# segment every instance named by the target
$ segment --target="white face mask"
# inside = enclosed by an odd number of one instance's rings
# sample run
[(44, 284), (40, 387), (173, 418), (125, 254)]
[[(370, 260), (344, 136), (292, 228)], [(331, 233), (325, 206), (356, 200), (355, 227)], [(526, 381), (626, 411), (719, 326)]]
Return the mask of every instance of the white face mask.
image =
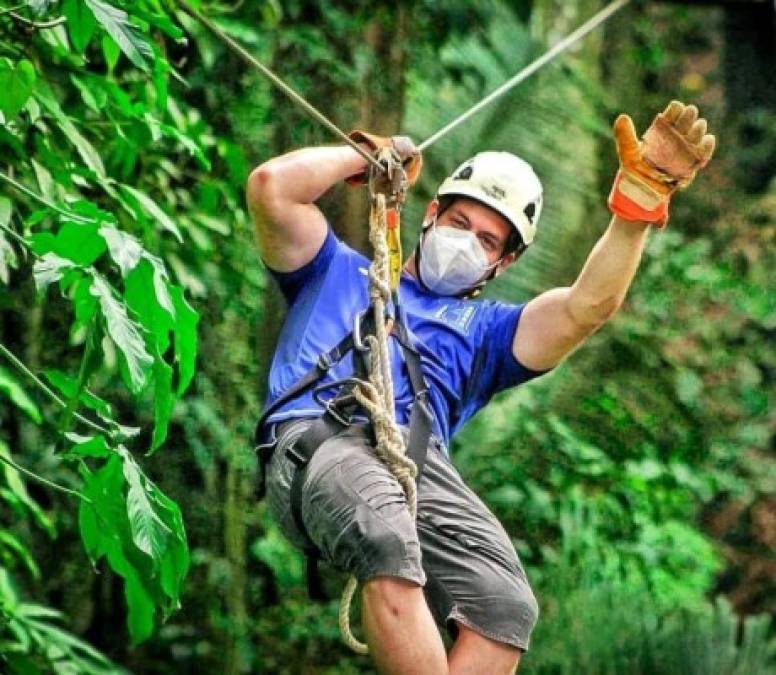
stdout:
[(469, 231), (447, 226), (437, 227), (435, 218), (432, 226), (423, 234), (419, 267), (419, 275), (424, 285), (433, 292), (438, 294), (455, 296), (471, 289), (481, 281), (487, 272), (495, 267), (498, 263), (489, 264), (487, 255), (475, 234)]

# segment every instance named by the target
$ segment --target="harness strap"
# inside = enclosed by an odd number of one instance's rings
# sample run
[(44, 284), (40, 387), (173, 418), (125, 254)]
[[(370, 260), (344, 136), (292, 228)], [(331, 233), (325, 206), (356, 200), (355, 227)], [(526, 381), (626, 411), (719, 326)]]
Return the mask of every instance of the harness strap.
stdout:
[[(339, 393), (327, 402), (323, 414), (312, 422), (308, 427), (285, 451), (287, 457), (295, 464), (290, 490), (291, 515), (298, 530), (305, 540), (304, 552), (307, 557), (307, 584), (310, 597), (315, 600), (326, 600), (317, 569), (321, 553), (309, 535), (302, 516), (303, 491), (306, 469), (314, 454), (324, 442), (342, 432), (352, 424), (352, 417), (359, 406), (352, 393), (359, 377), (363, 378), (368, 368), (366, 361), (369, 357), (368, 351), (357, 349), (354, 354), (355, 378), (320, 386), (326, 388), (340, 385)], [(403, 312), (400, 307), (391, 331), (401, 347), (414, 397), (410, 413), (407, 454), (417, 467), (417, 478), (421, 476), (432, 431), (433, 414), (428, 401), (428, 388), (422, 372), (420, 355), (413, 344), (406, 327)], [(262, 428), (268, 418), (289, 401), (313, 386), (357, 344), (352, 332), (340, 341), (338, 345), (320, 357), (316, 365), (265, 410), (256, 426), (257, 451), (260, 456), (260, 471), (259, 498), (263, 497), (266, 491), (265, 478), (266, 467), (274, 451), (275, 440), (261, 444)], [(369, 327), (372, 312), (366, 311), (358, 323), (359, 334), (363, 334)]]

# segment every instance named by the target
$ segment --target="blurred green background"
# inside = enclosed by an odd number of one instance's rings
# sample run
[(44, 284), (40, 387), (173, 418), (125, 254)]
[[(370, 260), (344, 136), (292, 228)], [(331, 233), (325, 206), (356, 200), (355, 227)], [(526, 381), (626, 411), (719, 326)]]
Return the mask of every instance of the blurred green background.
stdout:
[[(252, 427), (263, 403), (267, 367), (285, 307), (257, 257), (242, 194), (247, 174), (260, 161), (300, 146), (333, 142), (331, 137), (168, 0), (2, 0), (0, 4), (0, 539), (0, 670), (16, 673), (369, 673), (369, 660), (351, 655), (338, 641), (337, 601), (317, 605), (306, 599), (302, 559), (283, 539), (253, 495)], [(773, 672), (776, 520), (774, 449), (776, 161), (776, 15), (772, 2), (634, 2), (566, 54), (427, 151), (423, 176), (405, 206), (404, 250), (413, 247), (424, 207), (444, 175), (479, 149), (507, 149), (531, 161), (545, 186), (545, 206), (536, 242), (513, 270), (487, 289), (490, 296), (517, 302), (573, 280), (609, 218), (604, 202), (617, 165), (609, 126), (618, 112), (630, 112), (640, 130), (673, 98), (696, 103), (718, 139), (718, 153), (688, 191), (675, 197), (669, 228), (652, 236), (635, 284), (615, 319), (550, 375), (499, 397), (467, 426), (452, 446), (455, 465), (506, 525), (539, 597), (541, 617), (521, 674), (751, 674)], [(350, 2), (237, 0), (193, 3), (342, 127), (424, 139), (555, 43), (605, 4), (588, 0)], [(365, 251), (367, 226), (363, 193), (337, 185), (322, 202), (339, 235)]]

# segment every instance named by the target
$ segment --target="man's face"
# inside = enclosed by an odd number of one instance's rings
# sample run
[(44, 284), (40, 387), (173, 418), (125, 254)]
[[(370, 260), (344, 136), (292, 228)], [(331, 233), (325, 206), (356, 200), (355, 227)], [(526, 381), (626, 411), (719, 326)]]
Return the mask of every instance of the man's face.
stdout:
[[(474, 200), (458, 197), (437, 216), (436, 225), (441, 226), (452, 227), (470, 231), (476, 236), (487, 256), (490, 265), (500, 260), (496, 273), (502, 272), (518, 257), (514, 252), (504, 255), (504, 250), (511, 232), (511, 226), (506, 219), (494, 210)], [(440, 203), (432, 201), (426, 213), (426, 219), (428, 223), (438, 212)]]

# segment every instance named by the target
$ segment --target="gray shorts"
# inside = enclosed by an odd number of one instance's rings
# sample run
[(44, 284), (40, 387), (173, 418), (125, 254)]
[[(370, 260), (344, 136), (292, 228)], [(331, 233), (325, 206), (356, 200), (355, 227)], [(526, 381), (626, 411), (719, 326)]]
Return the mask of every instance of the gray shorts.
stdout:
[[(418, 487), (418, 522), (412, 521), (400, 486), (373, 451), (369, 436), (363, 427), (352, 427), (322, 444), (307, 466), (303, 490), (302, 516), (310, 537), (326, 559), (337, 568), (355, 575), (361, 583), (376, 576), (395, 576), (424, 586), (426, 599), (438, 624), (449, 628), (454, 635), (456, 621), (485, 636), (525, 650), (538, 616), (538, 607), (512, 543), (498, 520), (465, 484), (433, 438)], [(301, 549), (306, 542), (294, 523), (290, 508), (290, 486), (295, 467), (284, 451), (309, 425), (309, 419), (280, 425), (277, 447), (267, 470), (267, 497), (269, 510), (288, 539)]]

